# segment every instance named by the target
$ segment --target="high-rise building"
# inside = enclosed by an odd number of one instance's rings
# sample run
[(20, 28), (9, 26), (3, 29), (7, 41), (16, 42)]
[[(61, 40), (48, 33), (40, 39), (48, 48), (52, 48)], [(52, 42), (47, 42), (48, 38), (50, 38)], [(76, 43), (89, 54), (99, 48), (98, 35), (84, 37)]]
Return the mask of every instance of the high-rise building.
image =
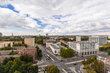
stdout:
[(1, 32), (0, 35), (1, 38), (3, 36)]
[(24, 43), (29, 47), (35, 47), (35, 38), (27, 37), (25, 38), (24, 39)]

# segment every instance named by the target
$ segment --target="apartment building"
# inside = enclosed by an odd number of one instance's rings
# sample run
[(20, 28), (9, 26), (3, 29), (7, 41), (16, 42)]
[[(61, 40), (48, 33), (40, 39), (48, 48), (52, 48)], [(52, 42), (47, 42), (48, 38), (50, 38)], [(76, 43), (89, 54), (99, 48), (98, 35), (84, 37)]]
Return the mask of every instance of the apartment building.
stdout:
[(24, 39), (24, 43), (29, 47), (35, 47), (35, 38), (27, 37), (25, 38)]

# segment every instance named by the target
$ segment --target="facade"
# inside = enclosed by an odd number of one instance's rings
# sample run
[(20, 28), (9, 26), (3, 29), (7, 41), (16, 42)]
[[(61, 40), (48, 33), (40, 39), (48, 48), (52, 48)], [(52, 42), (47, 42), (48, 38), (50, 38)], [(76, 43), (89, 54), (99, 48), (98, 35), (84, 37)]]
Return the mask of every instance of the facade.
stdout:
[(106, 36), (90, 36), (89, 39), (90, 42), (95, 42), (99, 43), (99, 46), (103, 46), (103, 45), (107, 44), (108, 40), (107, 41), (108, 37)]
[[(26, 54), (32, 56), (34, 60), (36, 58), (37, 48), (29, 48), (19, 47), (15, 47), (17, 48), (13, 48), (13, 50), (7, 50), (3, 51), (5, 50), (0, 51), (0, 64), (5, 58), (14, 57), (16, 58), (17, 56), (17, 58), (21, 56), (22, 55)], [(14, 51), (18, 53), (19, 54), (13, 55), (9, 55), (10, 51), (11, 52)]]
[(99, 50), (99, 46), (98, 43), (86, 41), (81, 41), (77, 42), (68, 42), (69, 48), (72, 48), (76, 53), (77, 54), (80, 56), (85, 56), (94, 55), (98, 54)]
[(13, 46), (13, 42), (9, 41), (0, 41), (0, 48), (8, 47), (10, 44), (11, 48)]
[(28, 37), (30, 38), (24, 38), (24, 43), (29, 47), (35, 47), (35, 38)]
[(50, 44), (49, 47), (52, 51), (54, 54), (59, 55), (60, 55), (60, 50), (62, 49), (58, 46), (60, 45), (54, 44)]

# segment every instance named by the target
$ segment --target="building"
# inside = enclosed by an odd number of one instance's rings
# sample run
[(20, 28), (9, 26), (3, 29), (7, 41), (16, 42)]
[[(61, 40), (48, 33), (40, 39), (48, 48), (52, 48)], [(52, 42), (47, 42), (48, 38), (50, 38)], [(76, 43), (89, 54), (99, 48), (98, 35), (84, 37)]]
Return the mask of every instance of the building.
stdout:
[(56, 42), (56, 40), (52, 39), (48, 39), (50, 40), (46, 40), (46, 48), (49, 48), (50, 43), (51, 44), (55, 44)]
[(68, 42), (69, 48), (73, 49), (76, 53), (77, 54), (80, 56), (86, 56), (93, 55), (97, 55), (99, 51), (99, 47), (98, 43), (94, 42), (84, 41), (80, 41), (78, 42)]
[(60, 55), (60, 51), (61, 49), (59, 45), (55, 44), (50, 44), (49, 47), (55, 55)]
[(81, 41), (81, 36), (76, 36), (76, 41)]
[(13, 46), (13, 42), (9, 41), (0, 41), (0, 48), (8, 47), (10, 44), (11, 48)]
[(76, 53), (77, 55), (82, 56), (96, 55), (98, 54), (99, 50), (99, 44), (97, 42), (85, 41), (81, 41), (81, 36), (76, 36), (76, 41), (74, 42), (68, 42), (68, 44), (69, 48), (73, 49)]
[(35, 47), (35, 38), (27, 37), (29, 38), (24, 38), (24, 43), (29, 47)]
[(1, 32), (0, 35), (1, 38), (3, 36)]
[(103, 46), (103, 45), (107, 44), (108, 40), (108, 37), (106, 36), (97, 36), (93, 35), (95, 36), (89, 36), (89, 41), (91, 42), (95, 42), (99, 43), (99, 46)]
[[(13, 48), (11, 49), (13, 50), (4, 50), (6, 51), (2, 50), (0, 52), (0, 63), (6, 58), (13, 57), (17, 58), (16, 57), (18, 58), (22, 55), (26, 54), (32, 56), (34, 60), (36, 58), (37, 48), (31, 48), (19, 47), (15, 47)], [(13, 51), (18, 53), (15, 55), (9, 55), (10, 51), (11, 53)]]

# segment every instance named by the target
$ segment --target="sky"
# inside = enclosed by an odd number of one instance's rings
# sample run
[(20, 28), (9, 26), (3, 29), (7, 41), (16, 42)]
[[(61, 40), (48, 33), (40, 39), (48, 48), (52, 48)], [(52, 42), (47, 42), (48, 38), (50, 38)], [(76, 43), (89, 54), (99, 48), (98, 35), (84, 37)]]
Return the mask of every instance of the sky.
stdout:
[(80, 35), (85, 34), (83, 35), (90, 34), (94, 34), (109, 35), (110, 33), (110, 0), (0, 0), (0, 32), (2, 32), (4, 36), (5, 35), (11, 35), (12, 33), (15, 35), (39, 35), (39, 34), (43, 35), (47, 33), (50, 35)]

